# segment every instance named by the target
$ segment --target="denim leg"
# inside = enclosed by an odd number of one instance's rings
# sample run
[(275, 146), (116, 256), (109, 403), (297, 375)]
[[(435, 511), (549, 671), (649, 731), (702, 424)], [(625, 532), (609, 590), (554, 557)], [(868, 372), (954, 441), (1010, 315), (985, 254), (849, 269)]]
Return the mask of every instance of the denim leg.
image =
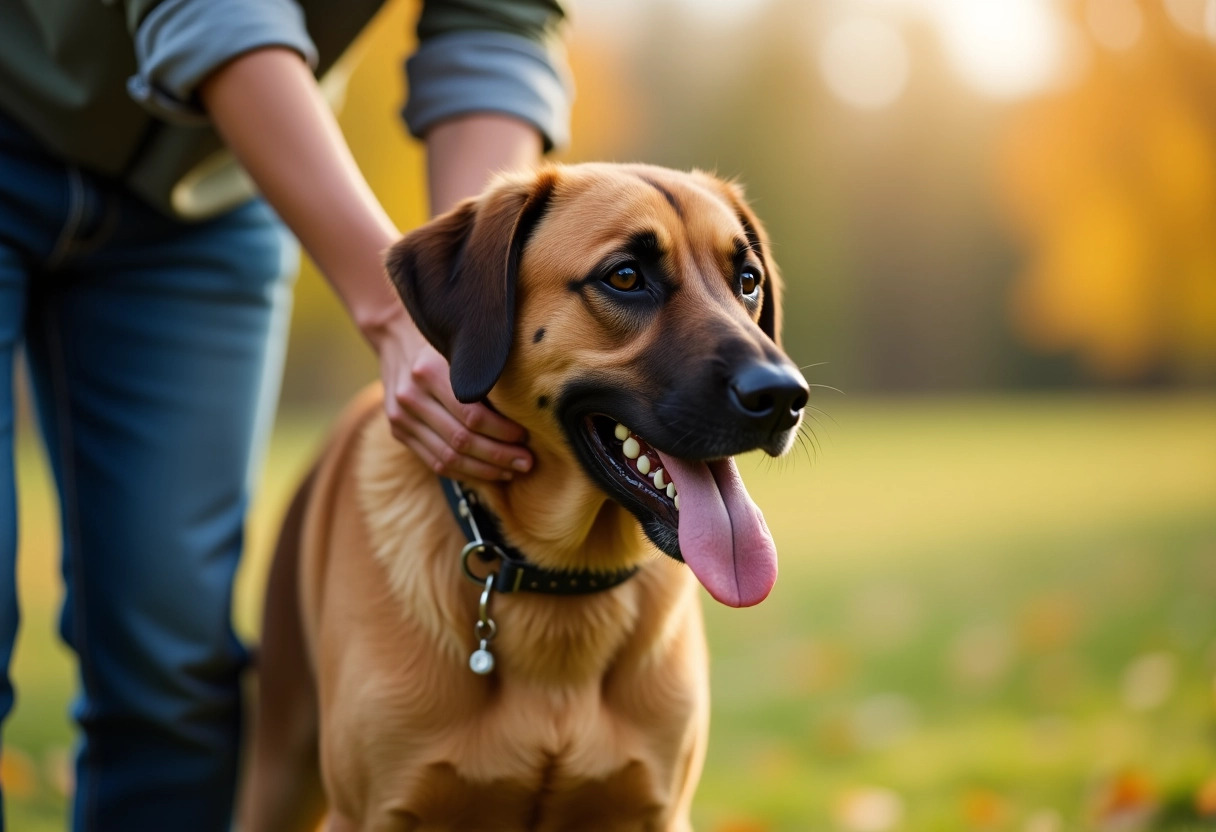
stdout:
[(67, 589), (61, 620), (61, 634), (79, 656), (82, 690), (73, 712), (84, 733), (77, 758), (75, 830), (225, 830), (230, 822), (240, 731), (239, 676), (247, 657), (230, 624), (232, 582), (240, 553), (250, 483), (277, 395), (296, 250), (269, 209), (258, 201), (200, 226), (168, 222), (132, 199), (110, 194), (106, 212), (107, 239), (100, 245), (65, 251), (54, 278), (31, 295), (27, 339), (40, 418), (60, 493), (64, 526), (64, 572)]

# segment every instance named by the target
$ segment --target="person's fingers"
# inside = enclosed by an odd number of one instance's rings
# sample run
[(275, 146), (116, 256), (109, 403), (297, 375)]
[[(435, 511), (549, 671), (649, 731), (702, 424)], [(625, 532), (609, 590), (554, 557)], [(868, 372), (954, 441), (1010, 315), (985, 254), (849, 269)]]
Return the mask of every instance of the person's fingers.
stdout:
[(433, 470), (446, 476), (462, 476), (493, 480), (510, 479), (513, 473), (530, 471), (533, 460), (531, 453), (522, 443), (528, 436), (523, 428), (480, 403), (466, 404), (457, 401), (451, 387), (448, 364), (437, 351), (425, 343), (414, 355), (390, 349), (400, 344), (389, 342), (381, 348), (381, 365), (385, 389), (385, 408), (394, 436), (408, 446)]
[[(512, 445), (520, 445), (527, 441), (527, 431), (520, 425), (480, 403), (467, 404), (457, 403), (453, 395), (453, 400), (460, 409), (459, 419), (465, 427), (478, 434)], [(441, 403), (452, 413), (452, 409), (440, 398)]]
[(414, 441), (424, 449), (419, 457), (430, 457), (429, 468), (440, 476), (463, 480), (473, 479), (498, 482), (513, 479), (514, 473), (510, 470), (501, 468), (481, 461), (472, 456), (461, 454), (448, 445), (436, 434), (428, 429), (418, 429), (411, 435)]
[(435, 398), (411, 396), (401, 402), (412, 420), (427, 428), (458, 457), (468, 457), (504, 470), (521, 472), (530, 469), (532, 457), (525, 447), (499, 441), (478, 433), (464, 425)]
[(494, 480), (509, 479), (514, 472), (524, 472), (530, 469), (532, 461), (530, 452), (522, 446), (501, 442), (473, 431), (447, 410), (435, 396), (421, 385), (411, 381), (393, 395), (386, 397), (386, 407), (395, 435), (417, 452), (433, 470), (446, 476), (467, 476)]
[(392, 435), (411, 449), (427, 467), (439, 475), (454, 478), (472, 478), (493, 481), (499, 481), (513, 478), (513, 473), (509, 468), (499, 467), (482, 461), (474, 457), (460, 453), (427, 425), (416, 419), (407, 418), (400, 408), (387, 408)]
[[(475, 433), (509, 444), (521, 444), (527, 440), (527, 431), (516, 423), (480, 403), (465, 404), (457, 400), (451, 388), (447, 365), (436, 352), (434, 360), (417, 362), (410, 370), (411, 385), (419, 388), (417, 392), (424, 397), (428, 394), (433, 398), (462, 425)], [(430, 422), (433, 428), (440, 428), (434, 422)]]

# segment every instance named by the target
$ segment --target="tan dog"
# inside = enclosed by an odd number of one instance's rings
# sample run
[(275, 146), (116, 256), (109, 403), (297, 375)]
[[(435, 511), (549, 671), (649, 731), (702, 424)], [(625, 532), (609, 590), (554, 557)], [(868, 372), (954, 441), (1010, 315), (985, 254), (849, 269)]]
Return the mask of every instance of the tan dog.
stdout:
[[(469, 540), (447, 505), (437, 477), (391, 436), (375, 390), (353, 404), (291, 509), (273, 568), (264, 629), (261, 701), (240, 830), (276, 832), (315, 825), (326, 805), (333, 830), (685, 830), (707, 742), (707, 661), (696, 581), (722, 602), (740, 607), (764, 600), (776, 578), (776, 552), (762, 516), (744, 489), (730, 455), (759, 448), (774, 456), (789, 449), (807, 398), (807, 384), (778, 347), (778, 278), (762, 230), (735, 187), (703, 173), (684, 174), (648, 166), (581, 165), (512, 176), (406, 237), (388, 256), (388, 271), (423, 334), (450, 360), (453, 389), (462, 401), (484, 400), (529, 430), (535, 469), (509, 483), (468, 485), (501, 526), (502, 539), (531, 562), (528, 582), (580, 584), (582, 594), (484, 590), (497, 635), (479, 617), (479, 589), (463, 574), (460, 554)], [(470, 655), (483, 645), (497, 663), (486, 676), (470, 670)], [(479, 581), (506, 561), (471, 559)], [(599, 586), (637, 571), (612, 589)]]

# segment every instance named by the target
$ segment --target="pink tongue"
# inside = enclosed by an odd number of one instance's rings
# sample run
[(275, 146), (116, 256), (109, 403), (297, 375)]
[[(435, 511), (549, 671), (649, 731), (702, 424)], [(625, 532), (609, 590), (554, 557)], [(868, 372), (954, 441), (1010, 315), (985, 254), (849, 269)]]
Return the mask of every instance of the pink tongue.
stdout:
[(762, 514), (747, 493), (733, 460), (729, 458), (709, 463), (683, 461), (658, 452), (663, 465), (676, 487), (680, 500), (678, 533), (681, 553), (686, 563), (710, 594), (718, 601), (733, 607), (751, 606), (764, 600), (774, 585), (777, 573), (777, 558), (774, 544)]

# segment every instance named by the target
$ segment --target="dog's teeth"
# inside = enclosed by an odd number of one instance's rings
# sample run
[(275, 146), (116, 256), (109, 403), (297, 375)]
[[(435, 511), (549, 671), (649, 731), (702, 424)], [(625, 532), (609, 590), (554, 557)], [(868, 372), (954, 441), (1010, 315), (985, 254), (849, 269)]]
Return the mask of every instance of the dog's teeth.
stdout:
[(640, 454), (640, 446), (637, 440), (631, 436), (624, 440), (623, 449), (622, 449), (625, 456), (630, 459), (637, 459)]
[(637, 466), (638, 470), (641, 474), (646, 475), (650, 472), (651, 464), (649, 457), (645, 455), (642, 455), (637, 458)]
[(630, 432), (628, 428), (619, 422), (615, 427), (614, 435), (617, 440), (624, 441), (629, 437)]
[(676, 488), (674, 483), (669, 483), (666, 488), (666, 493), (669, 498), (676, 498)]
[(679, 502), (678, 493), (677, 495), (673, 497), (673, 499), (674, 505), (677, 511), (679, 510)]
[(658, 468), (653, 475), (653, 479), (655, 487), (661, 489), (665, 487), (666, 483), (664, 475), (664, 471), (662, 468)]

